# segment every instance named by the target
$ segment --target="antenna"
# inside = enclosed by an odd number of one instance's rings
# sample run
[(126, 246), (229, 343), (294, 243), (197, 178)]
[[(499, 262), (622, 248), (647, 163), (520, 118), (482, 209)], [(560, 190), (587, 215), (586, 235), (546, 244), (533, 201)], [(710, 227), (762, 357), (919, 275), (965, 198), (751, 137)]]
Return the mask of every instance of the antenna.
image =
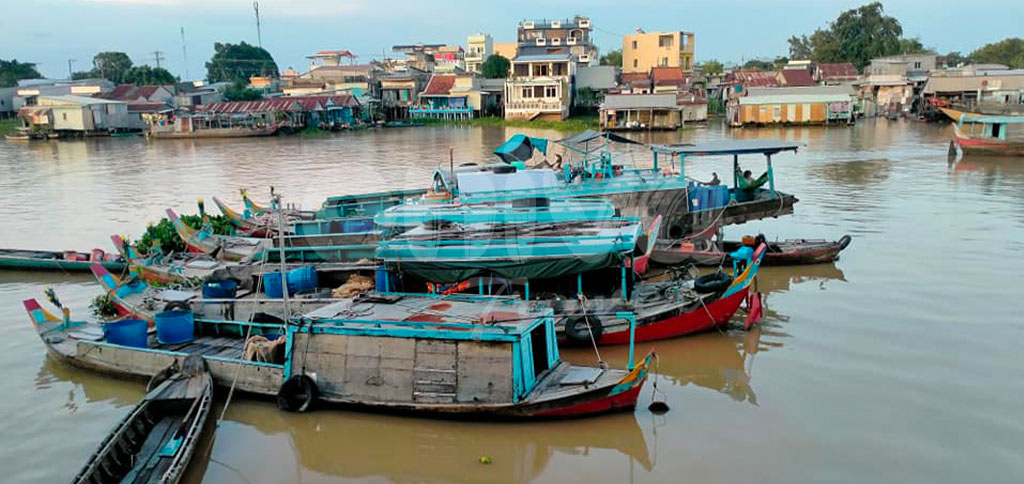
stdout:
[(253, 6), (255, 14), (257, 31), (258, 39), (258, 46), (262, 49), (261, 28), (259, 10), (259, 6), (258, 1), (254, 1)]
[(185, 66), (185, 76), (186, 80), (190, 80), (190, 77), (188, 69), (187, 52), (185, 38), (185, 33), (183, 25), (180, 29), (182, 44), (183, 61)]
[(162, 51), (157, 50), (153, 52), (153, 53), (157, 69), (161, 67), (161, 61), (165, 58)]

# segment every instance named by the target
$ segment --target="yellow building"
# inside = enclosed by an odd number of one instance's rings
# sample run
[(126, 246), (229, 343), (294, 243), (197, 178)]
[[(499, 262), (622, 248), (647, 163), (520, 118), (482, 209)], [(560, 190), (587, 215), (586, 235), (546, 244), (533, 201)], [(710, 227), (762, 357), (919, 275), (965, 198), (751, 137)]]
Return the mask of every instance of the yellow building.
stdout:
[(688, 74), (693, 73), (694, 63), (694, 46), (695, 34), (691, 32), (656, 32), (646, 33), (639, 29), (637, 34), (623, 36), (622, 53), (623, 73), (648, 73), (652, 67), (680, 67)]
[(518, 44), (514, 42), (510, 42), (508, 43), (493, 43), (493, 54), (498, 55), (510, 60), (516, 57), (518, 53)]

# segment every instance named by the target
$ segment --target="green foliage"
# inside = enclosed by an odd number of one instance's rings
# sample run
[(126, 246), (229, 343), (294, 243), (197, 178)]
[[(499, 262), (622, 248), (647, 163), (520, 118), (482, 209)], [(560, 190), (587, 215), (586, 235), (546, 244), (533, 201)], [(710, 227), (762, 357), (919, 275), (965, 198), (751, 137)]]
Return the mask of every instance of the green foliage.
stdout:
[(94, 77), (98, 77), (107, 79), (117, 84), (123, 83), (125, 76), (134, 65), (128, 55), (122, 52), (100, 52), (94, 56), (93, 61), (94, 68), (91, 74)]
[(599, 58), (599, 65), (609, 65), (611, 66), (622, 67), (622, 50), (611, 50)]
[(724, 65), (720, 62), (716, 60), (712, 59), (700, 64), (700, 72), (704, 75), (713, 75), (722, 74), (724, 71)]
[(230, 101), (248, 101), (263, 99), (263, 94), (258, 90), (248, 88), (246, 83), (239, 81), (235, 81), (232, 85), (227, 88), (223, 93), (225, 100)]
[(481, 66), (481, 70), (484, 77), (489, 79), (506, 78), (508, 74), (511, 64), (509, 60), (501, 55), (494, 54), (489, 56)]
[(102, 319), (108, 319), (118, 316), (118, 311), (109, 293), (104, 293), (95, 297), (90, 304), (90, 308), (94, 315)]
[(177, 78), (164, 68), (160, 67), (152, 67), (148, 65), (134, 66), (126, 72), (122, 81), (125, 83), (134, 83), (140, 85), (162, 85), (177, 83)]
[(72, 80), (90, 79), (94, 77), (94, 71), (90, 70), (88, 71), (76, 71), (72, 73)]
[(919, 38), (903, 38), (899, 40), (899, 54), (921, 54), (930, 52), (930, 49), (924, 47)]
[(248, 44), (243, 41), (238, 44), (223, 43), (214, 43), (215, 53), (206, 64), (208, 82), (241, 82), (248, 83), (250, 77), (257, 76), (267, 76), (278, 77), (278, 67), (269, 52), (262, 48)]
[(944, 60), (943, 67), (956, 67), (962, 64), (969, 62), (969, 58), (964, 56), (958, 51), (953, 51), (944, 55)]
[(752, 59), (744, 63), (742, 67), (745, 69), (758, 69), (764, 71), (770, 71), (774, 69), (774, 64), (768, 61), (759, 59)]
[[(146, 232), (133, 244), (141, 253), (148, 253), (155, 243), (165, 255), (174, 252), (184, 252), (186, 247), (184, 242), (177, 233), (171, 221), (167, 218), (162, 218), (159, 223), (147, 226)], [(215, 234), (230, 235), (234, 234), (234, 228), (225, 216), (207, 216)], [(187, 226), (197, 229), (202, 228), (202, 217), (198, 215), (184, 215), (180, 217)]]
[(28, 79), (33, 79), (42, 78), (41, 74), (37, 71), (34, 63), (25, 63), (19, 62), (15, 59), (8, 61), (0, 59), (0, 87), (12, 87), (16, 86), (19, 80)]
[(904, 53), (916, 53), (926, 51), (919, 40), (902, 38), (903, 30), (899, 21), (895, 18), (883, 14), (883, 7), (880, 1), (842, 12), (835, 21), (830, 23), (827, 29), (817, 29), (809, 36), (794, 36), (789, 39), (791, 58), (809, 59), (822, 63), (851, 62), (860, 70), (866, 66), (872, 58), (888, 56)]
[(1024, 38), (1008, 38), (1001, 41), (985, 45), (970, 54), (970, 60), (975, 63), (994, 63), (1006, 65), (1012, 68), (1024, 68)]
[(0, 136), (3, 136), (7, 134), (14, 133), (22, 124), (21, 119), (14, 117), (6, 119), (0, 120)]
[(581, 106), (596, 106), (600, 104), (602, 97), (598, 91), (592, 88), (586, 87), (576, 89), (575, 103)]

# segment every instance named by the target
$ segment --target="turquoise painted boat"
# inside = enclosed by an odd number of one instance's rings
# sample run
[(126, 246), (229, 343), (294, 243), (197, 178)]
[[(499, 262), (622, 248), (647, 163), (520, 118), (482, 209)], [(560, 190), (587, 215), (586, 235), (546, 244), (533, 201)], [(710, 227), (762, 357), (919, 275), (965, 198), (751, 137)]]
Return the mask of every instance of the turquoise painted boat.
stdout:
[(486, 223), (539, 223), (543, 224), (611, 218), (615, 215), (615, 207), (605, 200), (587, 200), (583, 199), (555, 200), (544, 198), (528, 198), (477, 203), (443, 202), (416, 203), (411, 201), (391, 208), (373, 218), (376, 226), (383, 231), (404, 231), (423, 224), (441, 221), (448, 223), (464, 225)]
[(554, 223), (482, 224), (465, 225), (446, 223), (424, 225), (379, 243), (376, 255), (384, 264), (386, 269), (406, 273), (430, 282), (452, 283), (483, 275), (496, 274), (509, 278), (530, 278), (572, 275), (612, 265), (622, 260), (624, 254), (633, 252), (641, 231), (639, 220), (624, 218), (609, 218), (596, 220)]
[(109, 258), (100, 250), (98, 254), (102, 260), (97, 261), (94, 254), (75, 251), (52, 251), (9, 249), (0, 249), (0, 270), (38, 271), (77, 272), (88, 272), (92, 264), (97, 262), (110, 271), (119, 272), (124, 270), (127, 265), (121, 257)]
[(510, 420), (573, 418), (634, 409), (654, 353), (634, 362), (632, 345), (626, 370), (576, 366), (561, 359), (556, 340), (553, 311), (524, 301), (466, 296), (372, 296), (342, 300), (310, 312), (293, 322), (263, 323), (195, 317), (193, 340), (167, 345), (150, 335), (143, 348), (109, 343), (100, 324), (72, 321), (68, 312), (60, 319), (31, 298), (23, 304), (48, 353), (60, 362), (114, 376), (147, 378), (195, 354), (205, 359), (214, 384), (235, 389), (237, 394), (276, 397), (280, 409), (303, 412), (321, 404), (379, 412), (406, 413), (435, 417)]

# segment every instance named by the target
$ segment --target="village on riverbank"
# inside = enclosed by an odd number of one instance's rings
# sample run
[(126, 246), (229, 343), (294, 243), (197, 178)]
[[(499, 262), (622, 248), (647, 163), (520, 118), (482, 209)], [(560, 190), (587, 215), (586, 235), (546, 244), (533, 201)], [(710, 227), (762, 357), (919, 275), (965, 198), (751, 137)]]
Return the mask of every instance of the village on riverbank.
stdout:
[[(311, 46), (306, 65), (281, 69), (267, 50), (247, 43), (217, 45), (204, 80), (181, 79), (160, 66), (136, 65), (122, 52), (97, 53), (91, 71), (69, 72), (71, 79), (42, 79), (30, 64), (5, 61), (7, 87), (0, 90), (0, 118), (14, 118), (3, 125), (9, 138), (42, 139), (138, 134), (161, 138), (246, 137), (298, 132), (355, 129), (375, 126), (404, 127), (440, 123), (527, 126), (559, 129), (674, 130), (721, 115), (733, 127), (775, 125), (845, 125), (863, 117), (946, 119), (937, 108), (954, 106), (964, 111), (1018, 112), (1024, 97), (1024, 69), (1014, 63), (1022, 40), (1010, 39), (986, 46), (966, 57), (955, 52), (941, 55), (898, 30), (872, 36), (871, 54), (823, 45), (823, 36), (845, 45), (853, 41), (837, 22), (811, 36), (790, 38), (790, 55), (729, 65), (713, 60), (696, 62), (697, 35), (690, 31), (636, 31), (621, 37), (621, 49), (601, 54), (593, 38), (595, 26), (589, 17), (577, 15), (570, 18), (522, 20), (505, 34), (473, 33), (462, 44), (414, 43), (392, 45), (388, 55), (364, 61), (351, 51), (331, 46)], [(868, 23), (883, 17), (880, 3), (845, 12), (837, 21)]]

